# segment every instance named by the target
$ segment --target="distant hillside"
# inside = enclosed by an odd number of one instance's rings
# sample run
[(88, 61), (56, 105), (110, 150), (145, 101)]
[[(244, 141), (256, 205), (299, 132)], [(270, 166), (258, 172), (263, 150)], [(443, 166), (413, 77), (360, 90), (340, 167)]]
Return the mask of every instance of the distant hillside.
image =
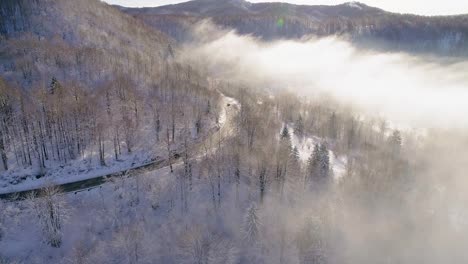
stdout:
[(84, 82), (90, 85), (106, 78), (110, 78), (115, 72), (124, 72), (136, 77), (142, 74), (153, 75), (155, 70), (168, 53), (168, 48), (171, 41), (170, 37), (121, 12), (116, 8), (96, 0), (1, 0), (0, 5), (0, 35), (3, 39), (0, 44), (0, 71), (4, 77), (26, 87), (36, 85), (42, 82), (50, 82), (52, 74), (60, 80), (74, 80)]
[(357, 44), (400, 51), (425, 52), (456, 56), (468, 54), (468, 15), (455, 16), (428, 17), (412, 15), (405, 15), (392, 13), (360, 3), (352, 2), (334, 6), (318, 6), (296, 5), (284, 3), (252, 3), (242, 0), (195, 0), (186, 3), (150, 8), (120, 8), (125, 12), (170, 35), (179, 40), (187, 39), (188, 26), (204, 18), (210, 18), (219, 25), (234, 28), (241, 34), (253, 34), (266, 40), (284, 38), (291, 39), (300, 38), (306, 35), (324, 36), (335, 35), (345, 36)]

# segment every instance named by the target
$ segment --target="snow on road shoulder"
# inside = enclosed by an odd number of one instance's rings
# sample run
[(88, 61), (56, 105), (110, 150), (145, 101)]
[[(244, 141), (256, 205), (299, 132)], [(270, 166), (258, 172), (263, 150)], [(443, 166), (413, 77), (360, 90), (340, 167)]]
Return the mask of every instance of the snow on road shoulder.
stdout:
[[(113, 159), (113, 153), (109, 152), (105, 154), (106, 158), (106, 166), (100, 166), (96, 159), (97, 151), (92, 149), (90, 153), (86, 153), (85, 158), (70, 161), (66, 164), (47, 164), (47, 171), (46, 175), (40, 178), (36, 179), (37, 169), (32, 168), (13, 170), (0, 176), (0, 194), (24, 191), (41, 188), (50, 185), (60, 185), (99, 177), (132, 169), (149, 164), (157, 160), (161, 160), (165, 153), (164, 146), (160, 145), (158, 146), (152, 137), (148, 136), (141, 140), (138, 151), (128, 154), (121, 154), (118, 161)], [(230, 109), (239, 109), (240, 105), (238, 101), (221, 93), (221, 108), (218, 126), (223, 128), (228, 119), (228, 114), (231, 114)], [(148, 125), (144, 130), (149, 136), (152, 132), (152, 127)]]
[[(99, 166), (95, 161), (85, 160), (76, 160), (67, 165), (57, 166), (49, 169), (46, 175), (38, 179), (33, 176), (28, 177), (22, 181), (16, 184), (3, 183), (0, 187), (0, 194), (23, 191), (41, 188), (50, 185), (59, 185), (90, 179), (123, 171), (136, 168), (153, 162), (155, 154), (149, 152), (139, 152), (132, 155), (122, 155), (120, 160), (116, 161), (109, 158), (107, 161), (107, 166)], [(156, 160), (160, 159), (160, 157), (156, 156)], [(31, 170), (31, 174), (34, 174), (33, 170)]]

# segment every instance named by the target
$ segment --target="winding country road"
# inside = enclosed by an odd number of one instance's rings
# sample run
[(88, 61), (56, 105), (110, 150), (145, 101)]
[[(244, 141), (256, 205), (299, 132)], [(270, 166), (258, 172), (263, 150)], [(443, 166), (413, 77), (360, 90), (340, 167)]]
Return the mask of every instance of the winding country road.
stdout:
[[(143, 172), (158, 170), (169, 166), (169, 161), (166, 159), (160, 159), (121, 171), (107, 174), (87, 179), (66, 183), (56, 185), (65, 193), (76, 193), (85, 190), (96, 188), (108, 182), (108, 178), (120, 177), (126, 175), (136, 175)], [(239, 105), (236, 100), (221, 93), (222, 97), (221, 106), (221, 111), (219, 119), (219, 125), (210, 130), (207, 136), (194, 146), (200, 152), (207, 141), (212, 141), (217, 134), (229, 135), (232, 131), (232, 122), (239, 109)], [(41, 194), (40, 190), (46, 186), (42, 186), (36, 188), (25, 190), (0, 194), (0, 199), (13, 200), (24, 199), (32, 195), (37, 196)], [(181, 152), (176, 150), (172, 161), (174, 166), (176, 161), (180, 159)]]

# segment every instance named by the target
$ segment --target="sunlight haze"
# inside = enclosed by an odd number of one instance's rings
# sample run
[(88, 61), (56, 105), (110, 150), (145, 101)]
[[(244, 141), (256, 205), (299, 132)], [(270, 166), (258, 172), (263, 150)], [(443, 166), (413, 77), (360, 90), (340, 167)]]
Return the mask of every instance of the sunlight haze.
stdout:
[(220, 0), (165, 0), (0, 0), (0, 264), (92, 263), (127, 264), (369, 264), (384, 263), (415, 264), (468, 263), (468, 17), (468, 0), (283, 0)]

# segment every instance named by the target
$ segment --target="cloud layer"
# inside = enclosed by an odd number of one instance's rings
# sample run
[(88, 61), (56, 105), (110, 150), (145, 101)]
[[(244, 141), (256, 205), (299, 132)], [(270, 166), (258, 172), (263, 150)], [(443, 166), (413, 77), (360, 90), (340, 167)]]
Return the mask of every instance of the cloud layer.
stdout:
[(468, 111), (468, 85), (468, 62), (449, 63), (432, 60), (431, 61), (401, 53), (377, 53), (359, 50), (344, 40), (335, 38), (313, 39), (298, 41), (279, 41), (266, 43), (248, 36), (240, 36), (233, 32), (220, 32), (205, 23), (198, 27), (195, 35), (200, 36), (200, 42), (186, 46), (187, 57), (195, 58), (220, 77), (274, 88), (290, 89), (302, 94), (313, 95), (319, 93), (326, 93), (343, 103), (352, 105), (374, 115), (381, 115), (390, 120), (406, 126), (419, 127), (468, 127), (466, 115)]

